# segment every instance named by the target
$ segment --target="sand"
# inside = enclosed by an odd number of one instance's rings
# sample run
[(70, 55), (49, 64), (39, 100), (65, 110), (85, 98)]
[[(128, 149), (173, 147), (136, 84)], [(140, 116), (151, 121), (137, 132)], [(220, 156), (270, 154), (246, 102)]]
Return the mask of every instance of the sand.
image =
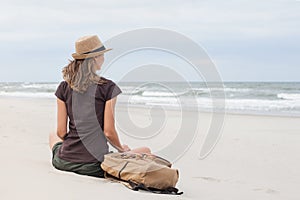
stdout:
[[(199, 159), (200, 148), (204, 138), (204, 133), (209, 126), (211, 114), (207, 113), (199, 113), (199, 130), (190, 147), (179, 159), (175, 161), (173, 167), (179, 169), (180, 179), (177, 186), (184, 194), (180, 196), (160, 195), (143, 192), (131, 191), (122, 185), (105, 180), (56, 170), (51, 164), (51, 152), (48, 146), (48, 133), (55, 128), (56, 109), (55, 104), (55, 99), (43, 99), (0, 97), (0, 104), (1, 113), (0, 118), (0, 155), (1, 159), (0, 182), (0, 199), (106, 199), (171, 199), (203, 199), (207, 200), (216, 199), (257, 199), (300, 199), (299, 189), (300, 183), (300, 118), (228, 114), (226, 116), (222, 136), (212, 153), (205, 159)], [(162, 135), (156, 136), (160, 139), (137, 140), (122, 133), (122, 123), (119, 123), (118, 129), (122, 141), (133, 147), (145, 145), (155, 150), (162, 148), (174, 137), (174, 132), (178, 125), (176, 111), (170, 111), (167, 117), (168, 122)], [(131, 117), (141, 121), (142, 126), (146, 126), (151, 120), (148, 111), (141, 108), (131, 108)], [(125, 116), (124, 109), (116, 109), (117, 120), (121, 120)], [(159, 117), (160, 113), (152, 109), (153, 116)], [(126, 130), (132, 131), (135, 136), (140, 135), (127, 127)]]

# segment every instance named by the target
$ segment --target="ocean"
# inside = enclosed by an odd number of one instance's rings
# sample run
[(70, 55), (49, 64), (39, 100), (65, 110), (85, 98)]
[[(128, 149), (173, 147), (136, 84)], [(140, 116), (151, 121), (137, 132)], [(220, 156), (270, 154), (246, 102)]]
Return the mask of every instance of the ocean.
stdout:
[[(300, 82), (224, 82), (224, 88), (215, 88), (211, 89), (207, 88), (205, 83), (201, 82), (181, 83), (177, 82), (151, 83), (123, 82), (119, 83), (116, 82), (122, 90), (122, 94), (118, 96), (118, 103), (133, 106), (141, 106), (150, 107), (154, 106), (165, 107), (172, 109), (191, 109), (193, 110), (197, 108), (201, 111), (212, 111), (213, 107), (212, 100), (212, 93), (214, 99), (221, 100), (225, 92), (225, 111), (228, 113), (255, 114), (279, 115), (290, 116), (300, 116)], [(54, 93), (59, 83), (57, 82), (0, 82), (0, 97), (8, 97), (8, 96), (24, 98), (55, 98)], [(220, 108), (215, 108), (214, 111), (222, 110)]]

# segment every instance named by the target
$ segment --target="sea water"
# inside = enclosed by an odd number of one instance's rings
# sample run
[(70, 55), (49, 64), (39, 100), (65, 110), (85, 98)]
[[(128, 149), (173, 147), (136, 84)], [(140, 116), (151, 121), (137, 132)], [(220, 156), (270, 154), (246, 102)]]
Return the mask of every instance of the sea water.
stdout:
[[(207, 87), (210, 85), (202, 82), (191, 82), (187, 83), (173, 82), (121, 82), (119, 83), (115, 81), (122, 90), (122, 94), (118, 96), (118, 103), (130, 106), (159, 107), (163, 107), (173, 109), (187, 109), (209, 111), (216, 111), (224, 109), (226, 112), (256, 114), (285, 115), (300, 116), (300, 82), (226, 82), (221, 84), (217, 87)], [(0, 96), (7, 96), (31, 98), (55, 98), (54, 92), (55, 92), (59, 82), (2, 82), (0, 85)], [(214, 105), (212, 100), (225, 101), (224, 108), (219, 108)]]

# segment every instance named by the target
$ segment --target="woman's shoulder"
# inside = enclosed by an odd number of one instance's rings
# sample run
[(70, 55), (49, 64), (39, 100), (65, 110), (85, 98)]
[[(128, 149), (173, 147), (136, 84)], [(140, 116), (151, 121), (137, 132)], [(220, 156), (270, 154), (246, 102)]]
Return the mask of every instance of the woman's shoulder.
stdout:
[(104, 77), (101, 77), (102, 80), (107, 82), (106, 83), (106, 84), (99, 85), (99, 89), (100, 93), (104, 95), (105, 100), (108, 100), (116, 96), (121, 93), (122, 93), (122, 91), (118, 85), (112, 80)]
[(101, 76), (100, 79), (99, 83), (100, 85), (103, 84), (111, 85), (115, 85), (115, 82), (112, 80)]
[(67, 81), (63, 80), (59, 82), (58, 87), (57, 89), (61, 89), (65, 90), (69, 85)]
[(57, 90), (60, 90), (67, 93), (73, 91), (73, 90), (70, 85), (66, 80), (61, 80), (63, 81), (60, 81), (57, 87)]
[(68, 86), (68, 83), (65, 81), (61, 81), (58, 85), (56, 90), (55, 95), (60, 99), (64, 101), (66, 101), (67, 95), (67, 90), (66, 90)]

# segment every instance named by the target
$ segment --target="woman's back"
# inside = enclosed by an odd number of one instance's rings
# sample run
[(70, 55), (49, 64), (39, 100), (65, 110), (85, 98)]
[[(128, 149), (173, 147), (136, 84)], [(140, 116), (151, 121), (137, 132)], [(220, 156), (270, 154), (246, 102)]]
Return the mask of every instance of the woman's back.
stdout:
[(107, 83), (99, 84), (91, 84), (84, 93), (79, 93), (71, 88), (66, 81), (62, 81), (54, 94), (61, 100), (65, 102), (68, 116), (69, 118), (69, 130), (65, 136), (63, 144), (58, 153), (58, 157), (67, 161), (81, 163), (98, 162), (102, 162), (104, 155), (108, 153), (108, 149), (107, 140), (103, 133), (104, 127), (104, 114), (105, 102), (121, 93), (121, 89), (112, 81), (103, 77), (100, 78)]

